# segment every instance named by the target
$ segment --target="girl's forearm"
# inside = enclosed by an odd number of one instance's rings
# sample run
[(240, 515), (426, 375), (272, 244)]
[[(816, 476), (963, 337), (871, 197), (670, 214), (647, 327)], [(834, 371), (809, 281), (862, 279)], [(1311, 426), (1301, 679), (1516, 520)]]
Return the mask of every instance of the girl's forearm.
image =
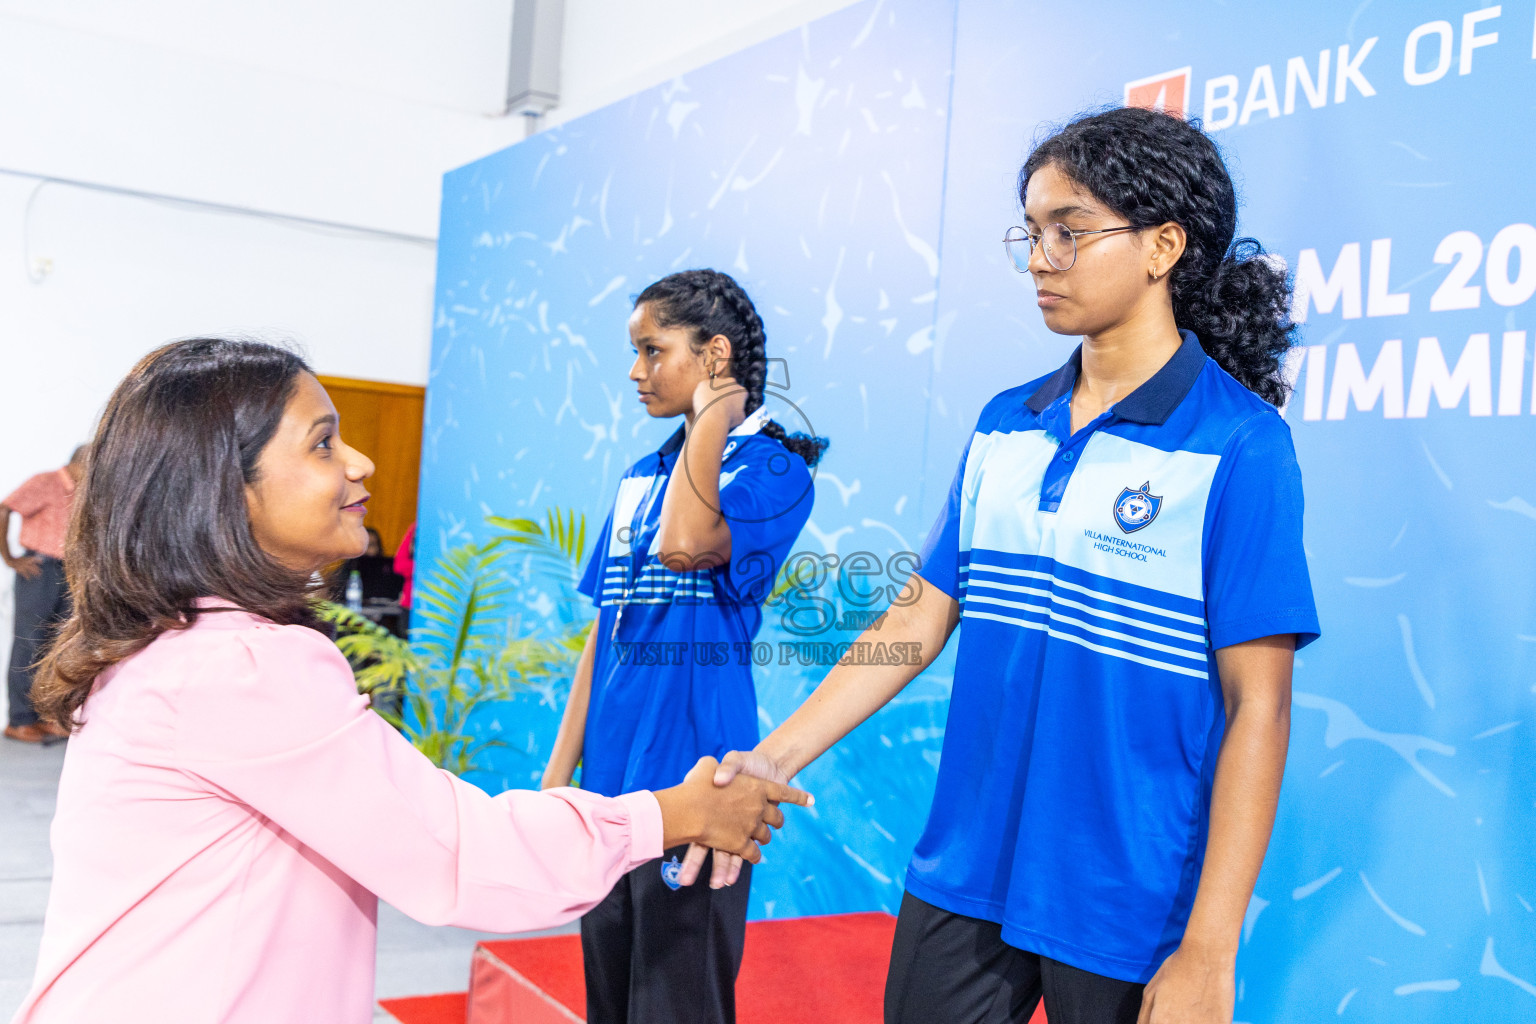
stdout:
[(728, 418), (723, 410), (711, 409), (697, 417), (690, 429), (662, 503), (658, 547), (662, 562), (675, 571), (690, 571), (722, 564), (729, 559), (731, 539), (729, 526), (719, 511), (719, 478), (723, 454), (729, 432)]
[(589, 633), (573, 677), (571, 690), (540, 788), (569, 785), (582, 756), (586, 720), (589, 707), (597, 628), (595, 621)]
[(958, 621), (959, 609), (957, 601), (914, 574), (901, 598), (911, 602), (893, 604), (879, 621), (861, 634), (858, 643), (883, 643), (888, 650), (904, 652), (900, 665), (839, 665), (833, 668), (809, 698), (757, 747), (792, 777), (886, 704), (937, 658)]
[(1218, 758), (1210, 812), (1210, 826), (1204, 865), (1182, 945), (1223, 958), (1235, 958), (1243, 920), (1265, 855), (1274, 822), (1288, 746), (1290, 720), (1288, 685), (1283, 699), (1249, 699), (1237, 704), (1231, 713)]

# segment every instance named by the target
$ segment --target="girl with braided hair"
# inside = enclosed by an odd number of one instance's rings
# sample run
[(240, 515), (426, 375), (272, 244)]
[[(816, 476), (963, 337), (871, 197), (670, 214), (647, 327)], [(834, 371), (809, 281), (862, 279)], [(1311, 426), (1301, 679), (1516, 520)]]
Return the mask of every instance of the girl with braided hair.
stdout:
[[(827, 439), (786, 433), (763, 406), (767, 367), (764, 327), (749, 297), (730, 276), (708, 269), (675, 273), (647, 287), (636, 299), (628, 330), (636, 356), (628, 374), (649, 416), (685, 419), (665, 444), (627, 469), (579, 588), (597, 604), (598, 617), (583, 649), (543, 787), (568, 786), (579, 762), (583, 788), (601, 794), (627, 792), (655, 780), (680, 781), (698, 758), (756, 744), (758, 719), (751, 655), (765, 600), (813, 505), (811, 469), (827, 446)], [(581, 919), (589, 1024), (730, 1024), (735, 1018), (734, 985), (743, 950), (749, 874), (731, 888), (683, 884), (680, 846), (628, 873), (602, 903)]]

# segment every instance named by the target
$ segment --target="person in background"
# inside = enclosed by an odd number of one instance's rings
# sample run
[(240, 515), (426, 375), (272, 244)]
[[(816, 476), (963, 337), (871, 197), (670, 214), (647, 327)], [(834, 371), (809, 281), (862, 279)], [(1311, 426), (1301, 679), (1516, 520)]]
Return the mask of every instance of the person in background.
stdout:
[(369, 708), (343, 655), (315, 625), (316, 569), (363, 552), (371, 460), (344, 442), (336, 409), (308, 367), (293, 353), (263, 343), (213, 338), (175, 342), (146, 356), (116, 389), (101, 419), (67, 541), (73, 608), (37, 675), (38, 713), (75, 732), (63, 763), (51, 836), (54, 869), (34, 984), (12, 1024), (274, 1024), (279, 1021), (365, 1024), (373, 1018), (377, 901), (380, 896), (421, 922), (506, 932), (552, 927), (594, 906), (628, 870), (691, 838), (716, 843), (754, 859), (784, 817), (776, 802), (810, 797), (771, 782), (715, 790), (705, 758), (675, 787), (607, 796), (571, 789), (491, 795), (439, 768)]
[[(765, 328), (750, 298), (729, 275), (703, 268), (672, 274), (643, 290), (629, 319), (629, 341), (635, 355), (628, 375), (651, 418), (684, 420), (667, 441), (627, 470), (578, 588), (597, 605), (598, 618), (588, 635), (542, 786), (567, 787), (580, 763), (582, 789), (607, 795), (674, 783), (699, 759), (757, 739), (758, 713), (750, 658), (743, 658), (762, 622), (762, 605), (813, 505), (811, 471), (829, 442), (824, 438), (786, 433), (763, 406), (767, 366)], [(588, 1024), (731, 1024), (735, 1019), (735, 980), (743, 956), (749, 875), (731, 889), (680, 884), (680, 847), (629, 872), (602, 902), (581, 919)], [(635, 657), (633, 651), (683, 651), (681, 660)]]
[(393, 564), (394, 572), (403, 578), (403, 585), (399, 599), (401, 608), (400, 629), (401, 635), (407, 635), (412, 598), (415, 551), (415, 539), (417, 524), (413, 521), (403, 535), (394, 557)]
[(406, 638), (405, 611), (400, 602), (405, 580), (394, 570), (395, 558), (386, 554), (381, 535), (374, 527), (365, 527), (369, 545), (363, 555), (340, 563), (327, 572), (327, 599), (360, 613), (397, 636)]
[(362, 585), (362, 597), (364, 601), (379, 600), (394, 601), (401, 595), (403, 582), (394, 569), (394, 558), (385, 554), (381, 535), (374, 527), (365, 527), (368, 538), (368, 547), (363, 555), (341, 563), (329, 573), (328, 599), (344, 604), (351, 573), (358, 572)]
[[(56, 725), (40, 720), (31, 703), (34, 665), (40, 660), (54, 631), (69, 615), (68, 587), (62, 561), (68, 524), (77, 483), (83, 474), (87, 448), (79, 446), (65, 467), (33, 476), (0, 503), (0, 559), (15, 572), (14, 636), (8, 671), (8, 722), (3, 736), (20, 742), (39, 743), (66, 738), (68, 733)], [(12, 553), (9, 540), (10, 517), (13, 513), (21, 518), (20, 543), (25, 552), (19, 557)]]

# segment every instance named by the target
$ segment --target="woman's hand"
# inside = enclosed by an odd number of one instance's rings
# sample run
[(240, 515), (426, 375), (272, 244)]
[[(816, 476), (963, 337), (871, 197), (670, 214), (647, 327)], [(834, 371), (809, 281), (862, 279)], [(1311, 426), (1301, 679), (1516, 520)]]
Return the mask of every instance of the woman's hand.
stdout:
[[(753, 777), (787, 785), (792, 777), (783, 767), (759, 750), (729, 752), (714, 773), (714, 781), (717, 786), (728, 785), (740, 775)], [(723, 854), (714, 857), (710, 884), (711, 888), (720, 888), (734, 884), (739, 878), (743, 857)], [(679, 877), (681, 884), (693, 884), (709, 851), (707, 844), (692, 844), (685, 857)]]
[(743, 776), (724, 786), (716, 785), (715, 773), (720, 764), (712, 757), (704, 757), (690, 771), (681, 785), (654, 793), (663, 812), (664, 848), (687, 842), (697, 843), (757, 863), (761, 860), (760, 845), (770, 841), (772, 828), (783, 827), (784, 817), (777, 804), (785, 802), (808, 806), (814, 802), (810, 794), (781, 783)]
[(1235, 955), (1181, 947), (1166, 959), (1144, 990), (1138, 1024), (1231, 1024), (1235, 1006)]
[(747, 390), (731, 377), (718, 374), (715, 378), (706, 378), (697, 384), (693, 393), (694, 423), (698, 422), (700, 416), (724, 415), (726, 419), (725, 431), (733, 430), (745, 420), (745, 406), (748, 395)]

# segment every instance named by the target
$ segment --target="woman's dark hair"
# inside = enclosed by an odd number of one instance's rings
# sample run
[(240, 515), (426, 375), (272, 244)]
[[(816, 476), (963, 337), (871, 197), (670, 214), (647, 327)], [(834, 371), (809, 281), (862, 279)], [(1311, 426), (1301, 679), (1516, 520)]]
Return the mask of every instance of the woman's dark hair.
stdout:
[(1237, 217), (1235, 188), (1214, 142), (1197, 126), (1169, 114), (1135, 107), (1123, 107), (1079, 117), (1035, 146), (1020, 172), (1018, 191), (1022, 203), (1032, 174), (1052, 164), (1099, 201), (1141, 229), (1175, 221), (1187, 232), (1186, 249), (1169, 276), (1176, 325), (1195, 333), (1207, 353), (1240, 383), (1273, 405), (1281, 404), (1291, 388), (1283, 373), (1283, 360), (1294, 342), (1290, 311), (1291, 289), (1283, 269), (1265, 258), (1262, 246), (1252, 238), (1234, 239)]
[(197, 598), (213, 597), (281, 624), (314, 624), (310, 606), (311, 575), (282, 566), (257, 544), (248, 515), (245, 487), (256, 479), (259, 456), (276, 431), (306, 363), (292, 352), (261, 342), (210, 338), (179, 341), (162, 347), (142, 359), (113, 392), (92, 442), (87, 466), (75, 497), (64, 558), (74, 608), (38, 671), (32, 699), (39, 714), (69, 729), (102, 671), (142, 650), (161, 633), (191, 627), (200, 613)]
[[(697, 269), (674, 273), (648, 286), (635, 300), (635, 307), (647, 303), (657, 324), (664, 328), (686, 328), (694, 330), (693, 348), (698, 352), (710, 338), (720, 334), (732, 341), (730, 375), (747, 389), (746, 413), (750, 414), (762, 405), (767, 374), (766, 339), (762, 322), (750, 298), (731, 276), (712, 269)], [(830, 443), (828, 438), (801, 433), (787, 434), (777, 422), (767, 420), (762, 432), (779, 441), (790, 451), (802, 457), (808, 466), (815, 466)]]

